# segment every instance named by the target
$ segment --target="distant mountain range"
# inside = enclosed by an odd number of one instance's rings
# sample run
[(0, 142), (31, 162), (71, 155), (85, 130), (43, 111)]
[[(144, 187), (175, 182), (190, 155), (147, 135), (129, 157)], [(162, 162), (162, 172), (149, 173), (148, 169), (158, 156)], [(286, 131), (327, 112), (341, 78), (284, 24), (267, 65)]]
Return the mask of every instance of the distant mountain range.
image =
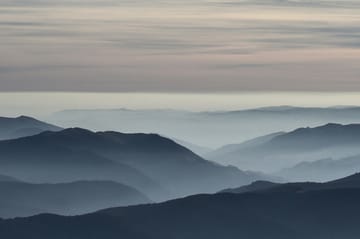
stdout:
[(0, 188), (1, 195), (0, 200), (0, 217), (11, 217), (28, 216), (46, 212), (67, 215), (71, 215), (82, 214), (91, 212), (109, 207), (149, 203), (151, 202), (145, 195), (134, 189), (118, 183), (107, 181), (83, 181), (59, 184), (32, 184), (20, 182), (8, 182), (0, 181)]
[(360, 153), (360, 124), (341, 125), (332, 123), (313, 128), (300, 128), (287, 133), (277, 133), (258, 138), (238, 145), (227, 146), (206, 155), (206, 158), (224, 164), (231, 164), (243, 169), (258, 170), (268, 172), (280, 170), (284, 168), (288, 168), (304, 161), (313, 161), (324, 158), (330, 157), (337, 159), (352, 156)]
[(45, 131), (58, 131), (63, 129), (60, 127), (43, 122), (27, 116), (22, 116), (14, 118), (0, 117), (0, 140), (6, 139), (10, 139), (33, 135)]
[(231, 144), (220, 147), (221, 148), (206, 153), (204, 156), (205, 157), (211, 160), (217, 161), (217, 158), (221, 158), (229, 154), (233, 154), (240, 150), (254, 147), (259, 146), (266, 143), (275, 137), (286, 133), (284, 132), (278, 132), (276, 133), (272, 133), (267, 135), (254, 138), (238, 144)]
[(234, 167), (227, 167), (205, 160), (184, 147), (167, 138), (154, 134), (125, 134), (112, 131), (104, 132), (94, 132), (79, 128), (70, 128), (59, 131), (48, 131), (35, 135), (16, 139), (0, 141), (0, 174), (10, 175), (26, 182), (39, 183), (49, 183), (67, 182), (81, 180), (112, 180), (136, 188), (154, 200), (161, 200), (203, 192), (214, 192), (226, 186), (241, 183), (245, 184), (258, 179), (270, 179), (264, 175), (250, 172), (244, 172)]
[(277, 183), (266, 181), (256, 181), (248, 185), (242, 186), (235, 188), (222, 190), (218, 193), (250, 193), (248, 192), (257, 193), (262, 193), (285, 192), (292, 192), (303, 193), (309, 191), (331, 189), (341, 189), (356, 188), (360, 188), (360, 173), (357, 173), (350, 176), (330, 181), (323, 183), (305, 182), (287, 183)]
[(156, 182), (138, 170), (122, 163), (113, 161), (90, 151), (80, 148), (76, 148), (75, 140), (81, 144), (82, 140), (87, 141), (87, 135), (97, 134), (81, 129), (69, 129), (56, 132), (47, 131), (33, 136), (10, 140), (0, 141), (0, 173), (12, 176), (26, 182), (41, 183), (49, 183), (68, 182), (82, 180), (111, 180), (126, 184), (147, 193), (166, 194), (166, 191)]
[[(13, 139), (28, 136), (35, 135), (45, 131), (59, 131), (63, 129), (63, 128), (43, 122), (31, 117), (25, 116), (21, 116), (13, 118), (5, 117), (0, 117), (0, 140)], [(194, 144), (180, 139), (170, 138), (175, 142), (189, 149), (199, 155), (202, 155), (211, 151), (212, 149)]]
[[(360, 171), (360, 124), (346, 125), (331, 123), (315, 127), (298, 128), (288, 132), (280, 131), (255, 138), (239, 144), (227, 145), (209, 153), (208, 148), (195, 145), (186, 141), (168, 138), (152, 133), (122, 133), (114, 131), (104, 131), (96, 132), (82, 128), (62, 128), (24, 116), (1, 121), (0, 160), (0, 218), (25, 217), (12, 219), (0, 219), (0, 235), (7, 239), (33, 238), (38, 239), (99, 239), (129, 238), (134, 239), (231, 239), (236, 238), (259, 239), (357, 239), (360, 232), (357, 219), (360, 212), (360, 174), (352, 174)], [(277, 117), (290, 111), (302, 111), (291, 107), (250, 110), (251, 114), (273, 114)], [(207, 114), (224, 119), (235, 122), (238, 118), (237, 111), (234, 118), (229, 112), (207, 113), (198, 113), (201, 117), (190, 114), (186, 116), (195, 122)], [(298, 182), (290, 183), (279, 183), (277, 176)], [(276, 176), (270, 176), (253, 171), (264, 171)], [(213, 128), (213, 137), (216, 137), (219, 129)], [(173, 117), (178, 118), (180, 113), (175, 111)], [(307, 182), (310, 180), (321, 181), (326, 183)], [(197, 154), (188, 149), (184, 145), (194, 150)], [(331, 180), (349, 175), (345, 178)], [(179, 199), (162, 202), (174, 198)], [(223, 166), (229, 164), (236, 166)]]
[(291, 131), (297, 128), (306, 126), (315, 127), (326, 124), (330, 122), (344, 124), (360, 123), (360, 107), (334, 107), (326, 108), (279, 106), (244, 110), (230, 111), (198, 112), (167, 110), (145, 110), (111, 109), (73, 110), (69, 110), (58, 112), (44, 119), (49, 122), (65, 127), (81, 127), (99, 131), (114, 130), (122, 132), (133, 132), (156, 133), (183, 140), (194, 144), (212, 148), (217, 148), (226, 144), (235, 144), (246, 140), (275, 132)]
[(237, 238), (258, 239), (357, 239), (360, 232), (358, 224), (358, 216), (360, 212), (360, 175), (356, 174), (346, 178), (324, 184), (304, 183), (272, 186), (266, 190), (258, 190), (239, 193), (220, 193), (212, 195), (197, 195), (158, 204), (113, 208), (81, 216), (67, 217), (45, 214), (27, 218), (0, 221), (0, 234), (8, 239), (34, 238), (39, 239), (65, 239), (69, 238), (84, 239), (93, 239), (97, 238), (110, 239), (120, 238), (143, 239), (178, 239), (182, 238), (191, 239), (216, 239), (220, 238), (229, 239)]
[(315, 181), (325, 181), (346, 176), (360, 171), (360, 155), (356, 155), (354, 156), (348, 157), (334, 160), (330, 158), (323, 159), (310, 162), (302, 162), (292, 167), (281, 170), (275, 174), (279, 176), (289, 179), (293, 181), (302, 181), (306, 180)]

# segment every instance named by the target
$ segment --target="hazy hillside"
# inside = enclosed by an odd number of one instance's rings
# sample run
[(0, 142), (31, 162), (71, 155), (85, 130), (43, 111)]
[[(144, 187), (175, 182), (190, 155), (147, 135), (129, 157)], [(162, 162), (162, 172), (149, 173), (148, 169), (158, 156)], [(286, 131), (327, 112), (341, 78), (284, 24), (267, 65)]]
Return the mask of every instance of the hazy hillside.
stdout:
[(248, 140), (242, 143), (225, 145), (221, 147), (220, 148), (207, 153), (204, 157), (208, 158), (207, 159), (216, 161), (217, 159), (222, 157), (225, 155), (236, 153), (239, 150), (245, 149), (253, 147), (259, 146), (269, 141), (275, 137), (286, 133), (284, 132), (276, 132), (278, 133), (274, 133)]
[(58, 131), (62, 129), (60, 127), (43, 122), (30, 117), (24, 116), (19, 116), (21, 117), (14, 118), (0, 117), (0, 140), (7, 139), (17, 138), (37, 134), (44, 131)]
[(195, 153), (199, 155), (200, 156), (204, 156), (208, 153), (212, 151), (213, 151), (213, 149), (206, 147), (198, 145), (188, 142), (187, 142), (183, 140), (173, 138), (169, 138), (174, 141), (178, 144), (183, 146)]
[(58, 112), (44, 119), (45, 120), (64, 127), (72, 127), (76, 126), (96, 130), (114, 130), (124, 132), (135, 132), (156, 133), (183, 140), (192, 143), (212, 148), (217, 148), (227, 144), (234, 144), (257, 137), (275, 132), (284, 131), (290, 131), (300, 127), (308, 126), (313, 127), (322, 125), (331, 122), (344, 124), (359, 123), (360, 115), (360, 107), (305, 108), (288, 106), (290, 107), (272, 107), (233, 111), (196, 112), (169, 110), (144, 110), (110, 109), (70, 110)]
[(246, 184), (258, 179), (268, 179), (266, 176), (249, 172), (244, 172), (234, 167), (225, 167), (203, 159), (189, 150), (177, 144), (173, 141), (155, 134), (126, 134), (115, 132), (94, 132), (78, 128), (71, 128), (56, 132), (46, 132), (33, 136), (0, 142), (0, 173), (13, 176), (26, 181), (37, 182), (65, 182), (84, 179), (91, 180), (112, 180), (132, 186), (147, 194), (153, 199), (172, 198), (202, 192), (215, 192), (227, 186), (236, 186), (240, 184)]
[(360, 239), (360, 0), (0, 0), (0, 239)]
[(292, 167), (284, 169), (275, 174), (284, 177), (293, 181), (301, 181), (305, 180), (316, 181), (323, 181), (330, 180), (334, 178), (340, 178), (353, 173), (360, 172), (360, 155), (355, 155), (357, 156), (353, 156), (334, 160), (330, 158), (318, 160), (311, 162), (302, 162)]
[(113, 208), (86, 215), (74, 217), (64, 217), (52, 215), (40, 215), (34, 217), (0, 221), (0, 233), (8, 239), (19, 239), (28, 238), (45, 239), (49, 238), (60, 239), (74, 238), (79, 239), (93, 239), (97, 238), (114, 239), (119, 237), (137, 239), (179, 239), (183, 238), (192, 239), (216, 239), (220, 238), (229, 239), (239, 238), (256, 239), (339, 239), (357, 239), (360, 232), (358, 224), (358, 216), (360, 212), (360, 201), (359, 174), (340, 181), (345, 182), (354, 187), (342, 188), (335, 186), (321, 189), (301, 191), (289, 189), (244, 193), (223, 193), (212, 195), (198, 195), (158, 204), (117, 208)]
[[(165, 196), (169, 194), (156, 182), (138, 170), (120, 162), (116, 162), (92, 152), (79, 148), (66, 146), (66, 144), (72, 144), (72, 142), (67, 142), (60, 140), (56, 137), (52, 139), (48, 138), (47, 135), (67, 134), (68, 130), (56, 132), (46, 132), (36, 135), (12, 140), (0, 141), (0, 173), (12, 176), (26, 182), (43, 183), (49, 183), (68, 182), (80, 180), (110, 180), (122, 183), (136, 188), (151, 196)], [(79, 130), (79, 135), (84, 131)]]
[(332, 123), (313, 128), (300, 128), (290, 132), (277, 135), (269, 139), (268, 136), (265, 136), (266, 140), (256, 144), (252, 144), (248, 145), (247, 143), (234, 146), (229, 151), (220, 150), (216, 151), (212, 154), (208, 154), (207, 158), (225, 164), (232, 164), (244, 169), (265, 171), (266, 172), (272, 172), (293, 166), (304, 161), (313, 161), (324, 158), (329, 157), (336, 159), (352, 156), (360, 153), (360, 124), (341, 125)]
[(67, 215), (83, 214), (110, 207), (131, 205), (149, 203), (150, 201), (146, 196), (133, 188), (118, 183), (107, 181), (80, 181), (76, 182), (59, 184), (31, 184), (20, 182), (0, 182), (0, 190), (1, 194), (0, 201), (0, 218), (11, 217), (28, 216), (46, 212)]

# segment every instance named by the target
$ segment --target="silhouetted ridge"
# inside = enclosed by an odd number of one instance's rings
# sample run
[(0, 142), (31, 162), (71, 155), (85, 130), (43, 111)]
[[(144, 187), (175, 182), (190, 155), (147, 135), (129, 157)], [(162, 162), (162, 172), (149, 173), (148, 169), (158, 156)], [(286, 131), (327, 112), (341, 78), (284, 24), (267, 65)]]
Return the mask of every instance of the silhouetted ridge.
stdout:
[[(284, 185), (287, 187), (275, 186), (276, 190), (274, 189), (242, 193), (222, 193), (211, 195), (197, 195), (156, 204), (141, 205), (137, 206), (112, 208), (85, 215), (73, 217), (64, 217), (46, 214), (27, 218), (20, 218), (12, 220), (0, 220), (0, 234), (8, 239), (20, 239), (27, 238), (46, 239), (50, 238), (59, 239), (65, 239), (69, 238), (84, 239), (94, 238), (113, 239), (121, 237), (135, 239), (178, 239), (182, 238), (191, 239), (216, 239), (220, 238), (229, 239), (237, 238), (256, 239), (357, 239), (360, 232), (358, 217), (360, 213), (360, 188), (341, 188), (337, 186), (324, 188), (318, 187), (319, 184), (302, 183)], [(357, 179), (360, 175), (354, 175), (349, 178)], [(303, 189), (311, 186), (313, 190)], [(342, 181), (348, 181), (348, 177)]]
[(292, 167), (287, 168), (282, 170), (277, 173), (280, 177), (290, 178), (293, 180), (301, 181), (305, 180), (318, 181), (327, 181), (331, 180), (335, 178), (340, 178), (360, 171), (360, 155), (356, 155), (354, 156), (337, 159), (328, 158), (312, 161), (308, 161), (299, 163)]
[(345, 184), (352, 185), (360, 187), (360, 174), (359, 172), (352, 175), (342, 178), (336, 180), (330, 181), (330, 183), (335, 184)]
[(220, 193), (241, 193), (257, 191), (266, 190), (275, 186), (279, 185), (279, 183), (277, 183), (266, 181), (256, 181), (248, 185), (243, 186), (236, 188), (230, 189), (226, 189), (219, 192)]
[(122, 184), (109, 181), (80, 181), (68, 183), (54, 184), (32, 184), (21, 182), (6, 182), (0, 181), (0, 190), (1, 194), (0, 201), (0, 217), (10, 217), (27, 216), (47, 212), (69, 215), (82, 214), (110, 207), (149, 203), (150, 201), (147, 197), (135, 189)]
[(254, 109), (230, 111), (197, 112), (166, 110), (139, 110), (111, 109), (67, 110), (55, 113), (50, 117), (51, 121), (71, 128), (75, 125), (90, 129), (97, 130), (111, 129), (116, 131), (131, 132), (151, 132), (192, 143), (212, 148), (217, 148), (221, 145), (239, 143), (249, 139), (279, 131), (291, 131), (297, 128), (307, 126), (314, 127), (332, 122), (346, 124), (350, 122), (358, 122), (360, 117), (360, 107), (329, 107), (325, 108), (315, 107), (306, 107), (277, 106), (260, 109)]
[(63, 128), (43, 122), (31, 117), (25, 116), (20, 116), (15, 118), (4, 117), (0, 117), (0, 140), (7, 139), (17, 138), (27, 136), (34, 135), (48, 130), (51, 131), (58, 131)]
[[(344, 158), (355, 155), (360, 155), (360, 124), (352, 124), (346, 125), (331, 123), (322, 126), (311, 128), (299, 128), (287, 133), (283, 133), (263, 136), (250, 141), (230, 147), (231, 145), (218, 150), (209, 154), (207, 158), (226, 164), (232, 164), (244, 169), (253, 170), (257, 170), (267, 172), (272, 172), (281, 170), (285, 168), (291, 168), (305, 160), (309, 162), (318, 160), (322, 158)], [(283, 174), (280, 172), (279, 176), (286, 177), (292, 179), (290, 170), (289, 172)], [(346, 174), (337, 174), (333, 172), (335, 176), (345, 176)], [(319, 170), (319, 177), (321, 180), (321, 174)], [(311, 179), (317, 178), (315, 174)], [(347, 171), (347, 174), (355, 172)], [(298, 176), (293, 179), (300, 179)], [(322, 179), (329, 179), (326, 176)], [(250, 144), (248, 142), (256, 142)], [(332, 175), (329, 171), (328, 175)], [(308, 176), (312, 176), (309, 172)]]
[(286, 134), (280, 135), (276, 137), (269, 141), (269, 146), (276, 147), (281, 147), (279, 146), (301, 149), (314, 149), (324, 147), (336, 146), (340, 146), (346, 144), (351, 145), (360, 143), (360, 124), (353, 124), (345, 125), (330, 123), (323, 126), (312, 128), (300, 128)]
[(251, 148), (262, 145), (263, 144), (280, 135), (285, 134), (285, 132), (278, 132), (274, 133), (262, 136), (249, 140), (246, 141), (239, 144), (231, 144), (223, 146), (218, 149), (211, 152), (205, 155), (206, 158), (213, 159), (221, 158), (224, 155), (236, 153), (238, 151), (245, 149)]
[[(241, 171), (234, 167), (225, 167), (203, 159), (189, 150), (169, 139), (156, 134), (125, 134), (112, 131), (96, 132), (80, 128), (71, 128), (56, 132), (45, 132), (32, 136), (0, 142), (0, 163), (6, 164), (7, 168), (0, 168), (0, 174), (4, 169), (4, 172), (11, 171), (12, 175), (34, 182), (48, 182), (59, 182), (85, 179), (89, 180), (96, 179), (117, 181), (134, 187), (144, 192), (153, 199), (160, 199), (177, 197), (202, 192), (215, 192), (227, 186), (236, 186), (240, 184), (245, 184), (258, 179), (263, 179), (267, 176), (254, 173)], [(24, 167), (24, 171), (32, 173), (21, 174), (21, 167)], [(65, 175), (60, 174), (64, 169)], [(34, 163), (38, 167), (33, 167)], [(49, 169), (52, 173), (48, 174)]]
[(222, 190), (218, 193), (241, 193), (256, 192), (260, 193), (277, 192), (299, 192), (329, 189), (337, 189), (356, 188), (360, 188), (360, 173), (356, 173), (347, 177), (322, 183), (306, 182), (284, 183), (283, 184), (270, 182), (266, 181), (257, 181), (247, 185), (236, 188)]
[(65, 140), (80, 140), (78, 139), (84, 140), (77, 143), (82, 144), (90, 143), (92, 140), (94, 143), (98, 143), (102, 141), (106, 143), (113, 143), (126, 145), (137, 144), (151, 149), (155, 146), (164, 146), (163, 150), (174, 149), (189, 151), (189, 150), (182, 146), (177, 144), (173, 141), (169, 139), (156, 134), (133, 133), (129, 133), (129, 134), (112, 131), (94, 132), (90, 130), (74, 127), (76, 128), (68, 128), (61, 131), (55, 132), (44, 132), (40, 134), (38, 138), (42, 136), (48, 137), (52, 137)]
[(167, 195), (167, 192), (159, 184), (139, 170), (126, 164), (120, 162), (116, 162), (104, 156), (97, 153), (93, 148), (100, 144), (94, 132), (81, 129), (70, 129), (57, 132), (44, 132), (40, 134), (11, 140), (0, 141), (0, 173), (16, 177), (24, 181), (39, 183), (49, 183), (67, 182), (81, 180), (110, 180), (126, 184), (142, 191), (148, 195), (158, 197)]

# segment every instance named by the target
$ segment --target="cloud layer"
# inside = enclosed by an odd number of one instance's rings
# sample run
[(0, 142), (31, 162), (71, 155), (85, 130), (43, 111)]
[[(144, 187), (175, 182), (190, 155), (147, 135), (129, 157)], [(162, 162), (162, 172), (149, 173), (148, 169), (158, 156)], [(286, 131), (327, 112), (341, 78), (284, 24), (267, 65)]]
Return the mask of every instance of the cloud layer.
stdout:
[(337, 91), (349, 91), (360, 90), (359, 72), (360, 58), (360, 1), (288, 1), (284, 0), (222, 1), (192, 1), (186, 0), (160, 1), (126, 1), (70, 0), (58, 2), (47, 0), (1, 0), (0, 8), (0, 91), (75, 91), (156, 92), (205, 92), (262, 90)]

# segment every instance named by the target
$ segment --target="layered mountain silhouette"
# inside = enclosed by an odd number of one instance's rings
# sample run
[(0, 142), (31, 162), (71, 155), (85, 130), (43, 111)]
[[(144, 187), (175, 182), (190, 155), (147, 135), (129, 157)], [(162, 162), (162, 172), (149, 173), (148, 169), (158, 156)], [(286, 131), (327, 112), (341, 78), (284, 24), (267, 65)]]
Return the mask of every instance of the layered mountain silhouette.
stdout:
[(284, 169), (278, 172), (277, 175), (284, 177), (293, 181), (302, 181), (306, 180), (315, 181), (325, 181), (330, 180), (334, 178), (339, 178), (360, 171), (360, 155), (356, 155), (354, 156), (338, 159), (327, 158), (310, 162), (302, 162), (292, 167)]
[(205, 156), (208, 153), (212, 151), (213, 151), (213, 149), (206, 147), (194, 144), (183, 140), (173, 138), (169, 138), (178, 144), (183, 146), (195, 153), (201, 156)]
[(220, 191), (219, 193), (241, 193), (258, 191), (265, 190), (282, 184), (278, 183), (276, 183), (268, 181), (256, 181), (252, 183), (251, 184), (235, 188), (225, 189)]
[(57, 132), (51, 132), (47, 131), (37, 135), (12, 140), (0, 141), (0, 173), (12, 176), (26, 182), (39, 183), (49, 183), (68, 182), (82, 180), (110, 180), (122, 183), (131, 186), (151, 195), (158, 194), (162, 196), (168, 193), (156, 182), (138, 170), (127, 165), (115, 162), (93, 152), (71, 146), (72, 142), (60, 137), (56, 137), (56, 135), (69, 135), (71, 131), (79, 136), (83, 136), (83, 139), (79, 137), (78, 140), (87, 140), (83, 133), (92, 133), (85, 130), (70, 129)]
[(278, 106), (279, 107), (270, 107), (230, 111), (196, 112), (169, 110), (140, 110), (118, 109), (109, 109), (67, 110), (56, 113), (46, 119), (48, 121), (66, 127), (72, 127), (76, 126), (99, 131), (109, 130), (109, 129), (122, 132), (143, 132), (147, 133), (152, 132), (180, 139), (195, 144), (213, 148), (217, 148), (223, 145), (237, 143), (260, 136), (282, 131), (288, 132), (297, 128), (305, 126), (316, 127), (331, 122), (343, 124), (359, 123), (360, 113), (360, 107), (328, 107), (330, 108)]
[(234, 186), (240, 184), (246, 184), (258, 179), (267, 178), (262, 175), (249, 172), (244, 172), (234, 167), (227, 167), (205, 160), (184, 147), (177, 144), (173, 141), (155, 134), (126, 134), (115, 132), (94, 132), (79, 128), (71, 128), (56, 132), (44, 132), (37, 135), (12, 140), (0, 141), (0, 173), (18, 178), (25, 181), (38, 183), (49, 182), (66, 182), (80, 180), (110, 180), (123, 183), (132, 187), (136, 188), (145, 193), (153, 199), (162, 199), (188, 195), (203, 192), (214, 192), (228, 186)]
[(242, 186), (236, 188), (226, 189), (219, 192), (220, 193), (242, 193), (255, 192), (259, 193), (280, 192), (302, 192), (314, 190), (335, 189), (360, 188), (360, 172), (355, 174), (342, 178), (322, 183), (308, 182), (283, 183), (276, 183), (268, 181), (256, 181), (248, 185)]
[(300, 183), (279, 185), (267, 190), (254, 191), (239, 193), (222, 193), (211, 195), (197, 195), (158, 204), (113, 208), (81, 216), (67, 217), (45, 214), (27, 218), (0, 221), (0, 234), (8, 239), (19, 239), (28, 238), (45, 239), (49, 238), (60, 239), (70, 238), (85, 239), (101, 238), (106, 239), (124, 238), (141, 239), (178, 239), (182, 238), (193, 239), (216, 239), (220, 238), (229, 239), (237, 238), (258, 239), (305, 239), (356, 239), (360, 233), (360, 229), (358, 225), (358, 216), (360, 212), (360, 177), (359, 174), (325, 184)]
[(212, 160), (215, 160), (224, 156), (235, 153), (240, 150), (246, 150), (246, 149), (254, 147), (259, 146), (266, 143), (277, 136), (284, 134), (286, 133), (284, 132), (278, 132), (266, 135), (254, 138), (255, 139), (248, 140), (242, 143), (238, 144), (231, 144), (223, 146), (204, 155), (204, 157), (208, 158)]
[(63, 129), (60, 127), (46, 123), (30, 117), (26, 116), (21, 116), (14, 118), (4, 117), (0, 117), (0, 140), (17, 138), (27, 136), (34, 135), (44, 131), (58, 131)]
[(253, 140), (258, 143), (248, 145), (248, 143), (238, 145), (233, 147), (229, 151), (220, 150), (208, 155), (206, 158), (226, 164), (232, 164), (244, 169), (261, 170), (268, 172), (275, 171), (285, 168), (291, 167), (303, 161), (313, 161), (327, 157), (340, 158), (351, 156), (356, 154), (360, 154), (360, 124), (340, 125), (342, 124), (328, 124), (313, 128), (300, 128), (287, 133), (282, 133), (274, 137), (272, 135)]
[(32, 184), (20, 182), (8, 182), (0, 181), (0, 188), (1, 195), (0, 200), (0, 218), (9, 217), (28, 216), (46, 212), (67, 215), (83, 214), (109, 207), (149, 203), (150, 201), (146, 196), (133, 188), (117, 183), (109, 181), (81, 181), (69, 183), (57, 184)]

